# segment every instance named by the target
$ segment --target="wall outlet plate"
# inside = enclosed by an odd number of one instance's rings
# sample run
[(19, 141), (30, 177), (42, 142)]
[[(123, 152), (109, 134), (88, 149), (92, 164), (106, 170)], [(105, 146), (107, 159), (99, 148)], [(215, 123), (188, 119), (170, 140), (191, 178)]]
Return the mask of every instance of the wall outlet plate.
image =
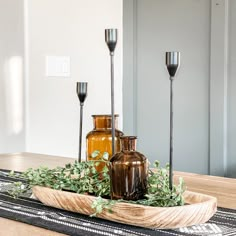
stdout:
[(70, 57), (66, 56), (46, 56), (46, 76), (49, 77), (70, 77)]

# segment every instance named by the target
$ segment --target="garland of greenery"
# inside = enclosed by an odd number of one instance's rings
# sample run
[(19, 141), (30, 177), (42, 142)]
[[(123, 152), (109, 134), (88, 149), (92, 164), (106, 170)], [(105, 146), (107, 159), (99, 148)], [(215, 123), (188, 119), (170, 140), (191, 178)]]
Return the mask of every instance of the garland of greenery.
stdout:
[[(119, 201), (145, 205), (149, 206), (164, 207), (180, 206), (184, 204), (183, 194), (185, 190), (184, 182), (182, 178), (179, 179), (178, 185), (174, 185), (172, 191), (169, 188), (169, 180), (168, 171), (169, 167), (167, 164), (165, 168), (160, 168), (158, 160), (154, 164), (155, 169), (149, 170), (148, 183), (148, 190), (145, 198), (137, 201), (111, 200), (106, 201), (103, 197), (110, 198), (110, 179), (108, 166), (107, 155), (105, 154), (100, 160), (96, 160), (83, 162), (79, 163), (77, 160), (72, 164), (68, 164), (63, 167), (59, 167), (52, 169), (45, 167), (41, 167), (37, 169), (33, 169), (31, 168), (26, 171), (19, 174), (11, 171), (9, 175), (20, 178), (26, 181), (26, 184), (20, 181), (14, 183), (9, 191), (10, 194), (16, 198), (28, 191), (34, 186), (43, 186), (58, 190), (71, 191), (81, 194), (88, 193), (98, 197), (96, 201), (94, 201), (91, 207), (94, 208), (95, 212), (92, 216), (102, 212), (104, 209), (111, 210), (112, 205)], [(106, 164), (101, 172), (98, 172), (96, 168), (101, 162)], [(92, 154), (94, 158), (98, 156), (99, 152)]]

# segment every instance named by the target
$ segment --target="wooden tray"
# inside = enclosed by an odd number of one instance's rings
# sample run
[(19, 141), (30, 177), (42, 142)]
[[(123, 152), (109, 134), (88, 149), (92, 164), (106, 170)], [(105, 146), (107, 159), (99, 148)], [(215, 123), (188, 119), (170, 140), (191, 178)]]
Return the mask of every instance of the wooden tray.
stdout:
[[(186, 191), (184, 195), (185, 201), (187, 205), (175, 207), (154, 207), (125, 203), (117, 203), (112, 206), (112, 214), (105, 210), (100, 214), (97, 217), (104, 219), (121, 223), (151, 228), (159, 228), (166, 229), (183, 227), (203, 223), (207, 221), (213, 216), (217, 209), (217, 201), (215, 197), (193, 192)], [(46, 205), (62, 209), (87, 215), (90, 215), (94, 213), (94, 209), (90, 208), (96, 197), (88, 195), (78, 194), (70, 192), (55, 190), (45, 187), (35, 186), (33, 189), (33, 193), (37, 199)]]

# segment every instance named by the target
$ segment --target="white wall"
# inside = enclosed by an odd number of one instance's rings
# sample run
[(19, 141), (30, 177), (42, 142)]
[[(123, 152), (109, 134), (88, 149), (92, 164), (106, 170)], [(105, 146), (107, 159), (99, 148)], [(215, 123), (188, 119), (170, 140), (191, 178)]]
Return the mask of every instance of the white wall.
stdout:
[(24, 88), (23, 77), (24, 55), (24, 50), (23, 5), (23, 0), (0, 0), (0, 153), (17, 152), (25, 151), (25, 136), (24, 113)]
[[(29, 0), (27, 8), (28, 16), (28, 40), (29, 62), (28, 66), (29, 72), (27, 82), (28, 91), (27, 98), (27, 152), (33, 152), (72, 157), (76, 157), (78, 152), (79, 128), (79, 101), (76, 94), (76, 81), (88, 81), (88, 96), (84, 108), (84, 117), (83, 148), (82, 153), (85, 154), (85, 136), (92, 128), (92, 114), (110, 114), (110, 63), (109, 52), (104, 40), (104, 30), (107, 28), (118, 28), (119, 32), (119, 38), (115, 54), (115, 102), (116, 106), (115, 111), (122, 117), (122, 0), (68, 0)], [(49, 78), (45, 77), (45, 55), (60, 56), (70, 56), (71, 60), (71, 78)], [(119, 123), (123, 123), (120, 118)]]

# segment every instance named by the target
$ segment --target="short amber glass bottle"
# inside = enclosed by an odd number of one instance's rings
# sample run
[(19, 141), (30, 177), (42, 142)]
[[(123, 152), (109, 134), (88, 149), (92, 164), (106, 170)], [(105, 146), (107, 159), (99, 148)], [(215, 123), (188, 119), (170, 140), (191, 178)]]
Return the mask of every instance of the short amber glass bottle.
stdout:
[(111, 198), (115, 199), (136, 200), (144, 198), (147, 190), (148, 165), (148, 159), (141, 153), (136, 151), (136, 142), (137, 136), (121, 136), (121, 142), (122, 148), (121, 152), (117, 153), (111, 158), (110, 163), (111, 190)]
[[(106, 152), (109, 154), (110, 159), (112, 155), (112, 119), (111, 115), (92, 115), (93, 119), (94, 126), (93, 130), (88, 133), (86, 137), (87, 147), (87, 160), (96, 160), (100, 159), (103, 153)], [(118, 115), (115, 115), (115, 153), (120, 151), (121, 149), (120, 138), (123, 134), (123, 132), (122, 132), (117, 129), (118, 123), (117, 121)], [(95, 158), (90, 157), (94, 151), (99, 151), (100, 155)], [(100, 164), (96, 170), (101, 171), (104, 166), (103, 164)]]

